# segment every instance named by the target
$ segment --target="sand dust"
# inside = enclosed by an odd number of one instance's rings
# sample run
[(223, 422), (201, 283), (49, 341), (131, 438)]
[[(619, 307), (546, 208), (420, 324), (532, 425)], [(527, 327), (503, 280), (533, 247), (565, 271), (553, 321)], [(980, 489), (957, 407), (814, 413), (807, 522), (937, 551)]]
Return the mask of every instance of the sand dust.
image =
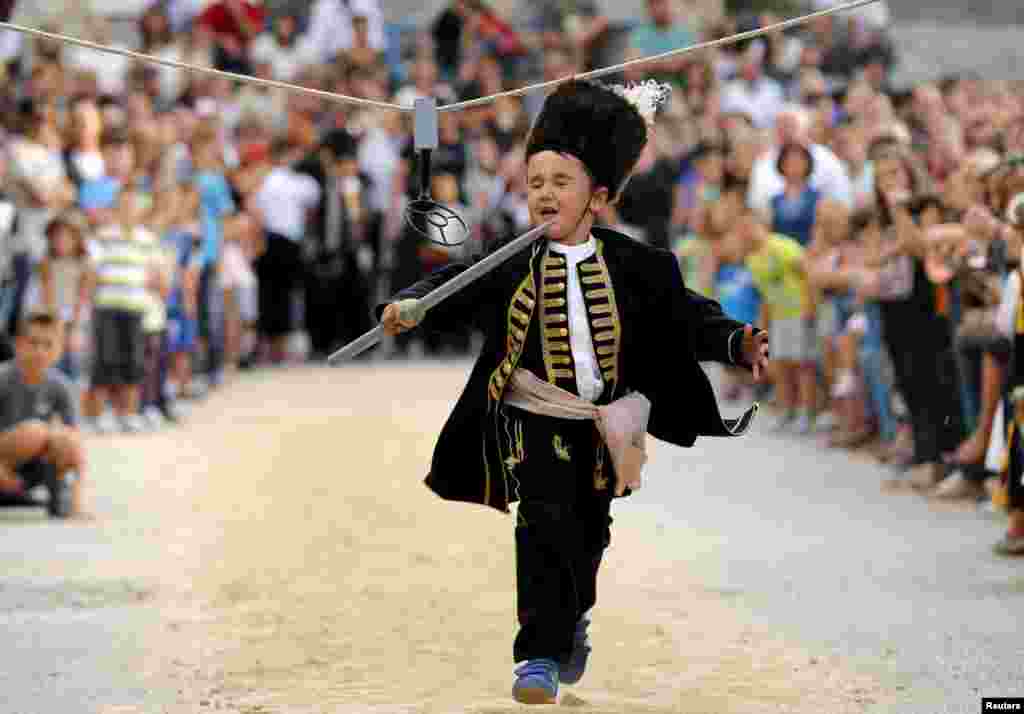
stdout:
[[(515, 633), (513, 519), (486, 508), (443, 503), (421, 485), (437, 430), (467, 377), (467, 367), (392, 365), (266, 372), (247, 376), (197, 409), (186, 427), (153, 435), (92, 437), (92, 459), (108, 471), (95, 474), (95, 489), (105, 489), (97, 522), (81, 526), (109, 539), (115, 557), (81, 565), (64, 577), (123, 584), (157, 614), (152, 632), (143, 632), (151, 653), (138, 669), (154, 691), (170, 692), (177, 703), (170, 711), (401, 713), (465, 712), (501, 714), (525, 709), (510, 700), (512, 639)], [(627, 501), (616, 503), (612, 546), (602, 571), (592, 633), (595, 651), (582, 684), (563, 688), (560, 706), (576, 712), (621, 713), (859, 712), (884, 696), (881, 683), (839, 661), (815, 657), (798, 643), (745, 623), (723, 593), (710, 591), (687, 575), (685, 545), (671, 554), (659, 547), (651, 520)], [(128, 705), (103, 711), (150, 711)]]

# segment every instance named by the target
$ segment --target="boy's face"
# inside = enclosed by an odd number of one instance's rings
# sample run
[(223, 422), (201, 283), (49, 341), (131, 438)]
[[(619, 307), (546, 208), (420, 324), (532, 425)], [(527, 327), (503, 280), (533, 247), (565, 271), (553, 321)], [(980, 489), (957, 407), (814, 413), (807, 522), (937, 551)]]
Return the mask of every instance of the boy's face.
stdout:
[(589, 209), (599, 210), (607, 198), (607, 189), (601, 187), (595, 191), (592, 180), (581, 161), (573, 156), (550, 151), (541, 151), (531, 156), (527, 164), (527, 198), (531, 222), (537, 224), (554, 219), (554, 223), (547, 231), (548, 237), (555, 242), (571, 238), (575, 230), (589, 218), (593, 219)]
[(23, 372), (32, 377), (37, 377), (55, 364), (59, 360), (63, 350), (62, 329), (59, 325), (46, 326), (37, 324), (27, 326), (25, 333), (18, 336), (15, 341), (16, 357), (19, 367)]

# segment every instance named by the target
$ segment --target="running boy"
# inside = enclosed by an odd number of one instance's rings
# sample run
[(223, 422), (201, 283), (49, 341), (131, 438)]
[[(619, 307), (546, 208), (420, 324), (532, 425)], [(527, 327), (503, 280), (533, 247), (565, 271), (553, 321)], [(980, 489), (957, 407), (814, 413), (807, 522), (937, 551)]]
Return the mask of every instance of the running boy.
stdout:
[(646, 142), (649, 124), (666, 91), (655, 82), (628, 89), (584, 81), (567, 81), (548, 97), (527, 142), (527, 199), (532, 223), (549, 223), (545, 239), (518, 253), (495, 271), (424, 314), (416, 301), (469, 266), (453, 263), (398, 294), (391, 305), (377, 307), (385, 329), (392, 335), (421, 323), (423, 329), (449, 332), (474, 323), (485, 332), (485, 344), (466, 388), (441, 433), (426, 484), (443, 499), (489, 505), (504, 513), (518, 500), (516, 531), (518, 633), (512, 650), (517, 667), (512, 696), (521, 703), (554, 703), (560, 683), (575, 683), (582, 676), (589, 652), (589, 613), (596, 601), (597, 571), (610, 538), (610, 501), (638, 486), (645, 433), (681, 446), (691, 446), (699, 435), (736, 436), (747, 430), (754, 408), (738, 420), (722, 419), (710, 384), (697, 360), (743, 365), (759, 374), (767, 365), (767, 335), (726, 317), (717, 304), (685, 288), (675, 256), (595, 225), (595, 217), (617, 199)]

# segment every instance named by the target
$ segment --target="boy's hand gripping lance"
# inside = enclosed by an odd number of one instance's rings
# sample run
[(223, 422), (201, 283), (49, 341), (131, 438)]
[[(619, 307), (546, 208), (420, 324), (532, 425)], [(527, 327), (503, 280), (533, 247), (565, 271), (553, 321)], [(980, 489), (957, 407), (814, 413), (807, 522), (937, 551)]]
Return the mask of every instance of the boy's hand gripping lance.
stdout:
[[(490, 272), (510, 257), (534, 242), (542, 236), (552, 222), (547, 222), (531, 229), (470, 267), (417, 301), (417, 310), (424, 312)], [(382, 326), (379, 325), (328, 357), (328, 363), (334, 365), (353, 358), (381, 341), (385, 334)]]

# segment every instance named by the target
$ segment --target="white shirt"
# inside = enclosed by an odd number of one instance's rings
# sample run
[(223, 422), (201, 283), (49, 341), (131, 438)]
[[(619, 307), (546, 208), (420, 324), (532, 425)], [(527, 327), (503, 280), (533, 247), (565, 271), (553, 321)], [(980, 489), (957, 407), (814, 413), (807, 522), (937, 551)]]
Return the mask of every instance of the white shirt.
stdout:
[[(65, 64), (78, 69), (95, 72), (101, 94), (116, 96), (124, 94), (127, 87), (127, 77), (132, 60), (125, 56), (78, 47), (70, 47), (65, 50)], [(129, 48), (112, 45), (117, 49), (127, 49)]]
[[(61, 153), (52, 151), (40, 144), (25, 140), (17, 140), (9, 147), (10, 167), (10, 178), (18, 184), (24, 182), (43, 190), (52, 191), (59, 187), (67, 175)], [(55, 212), (50, 208), (31, 205), (30, 198), (19, 189), (15, 189), (12, 194), (19, 209), (18, 229), (11, 247), (13, 254), (29, 253), (37, 262), (46, 251), (45, 229)]]
[(16, 31), (8, 30), (2, 30), (0, 33), (0, 62), (4, 63), (8, 63), (20, 57), (23, 50), (23, 34)]
[(273, 33), (265, 32), (256, 37), (250, 50), (250, 55), (253, 61), (259, 63), (267, 63), (271, 65), (273, 78), (280, 81), (290, 82), (295, 79), (304, 67), (316, 62), (314, 52), (305, 35), (301, 35), (295, 38), (292, 45), (287, 47), (280, 44), (277, 38)]
[[(848, 207), (853, 208), (853, 191), (849, 175), (842, 161), (826, 146), (818, 144), (811, 144), (810, 149), (814, 165), (809, 184), (825, 197), (841, 202)], [(752, 170), (748, 195), (748, 204), (759, 211), (769, 211), (772, 198), (784, 190), (785, 182), (776, 167), (779, 148), (775, 147), (755, 162)]]
[(401, 140), (390, 135), (386, 130), (373, 126), (367, 131), (358, 147), (357, 156), (360, 169), (372, 178), (370, 197), (370, 205), (374, 210), (386, 211), (390, 205), (393, 189), (392, 184), (394, 175), (401, 159)]
[(575, 374), (578, 392), (581, 398), (592, 403), (598, 399), (603, 390), (604, 385), (594, 347), (582, 288), (577, 267), (579, 263), (594, 255), (596, 248), (596, 242), (592, 234), (586, 243), (570, 246), (552, 242), (549, 247), (551, 251), (565, 256), (567, 264), (567, 297), (570, 344), (575, 366)]
[(305, 234), (308, 211), (320, 200), (321, 192), (319, 184), (310, 176), (296, 172), (286, 167), (276, 167), (268, 173), (254, 198), (255, 204), (262, 215), (264, 227), (267, 231), (279, 234), (296, 242), (301, 241)]
[(438, 83), (431, 94), (424, 94), (420, 92), (414, 84), (408, 84), (400, 88), (396, 93), (394, 99), (394, 103), (404, 106), (413, 107), (417, 99), (433, 96), (437, 99), (439, 104), (451, 103), (456, 101), (457, 98), (452, 89), (446, 84), (442, 83)]
[(348, 8), (342, 0), (317, 0), (312, 9), (309, 25), (308, 40), (317, 62), (324, 63), (331, 62), (340, 51), (350, 49), (353, 45), (353, 36), (352, 17), (359, 14), (368, 18), (368, 43), (371, 48), (382, 51), (385, 47), (384, 26), (382, 14), (378, 0), (350, 0)]
[(728, 81), (722, 91), (721, 102), (721, 112), (726, 113), (739, 112), (750, 116), (755, 126), (760, 129), (773, 127), (777, 115), (783, 107), (785, 100), (783, 89), (777, 81), (768, 77), (763, 77), (752, 83), (741, 79)]

